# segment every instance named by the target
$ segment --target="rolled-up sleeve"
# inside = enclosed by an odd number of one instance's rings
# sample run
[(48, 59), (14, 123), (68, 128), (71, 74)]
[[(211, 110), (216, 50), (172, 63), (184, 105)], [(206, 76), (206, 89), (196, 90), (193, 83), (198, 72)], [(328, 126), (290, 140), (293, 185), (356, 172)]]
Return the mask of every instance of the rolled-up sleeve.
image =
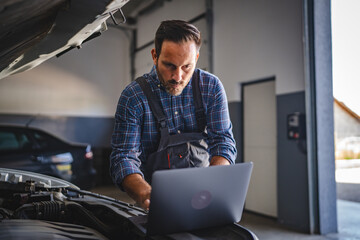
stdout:
[(122, 189), (121, 183), (126, 176), (132, 174), (137, 173), (143, 175), (140, 169), (141, 161), (139, 157), (141, 153), (140, 147), (141, 129), (141, 103), (134, 90), (134, 86), (132, 85), (124, 90), (119, 99), (115, 116), (115, 123), (111, 141), (112, 148), (112, 152), (110, 156), (110, 173), (114, 182)]

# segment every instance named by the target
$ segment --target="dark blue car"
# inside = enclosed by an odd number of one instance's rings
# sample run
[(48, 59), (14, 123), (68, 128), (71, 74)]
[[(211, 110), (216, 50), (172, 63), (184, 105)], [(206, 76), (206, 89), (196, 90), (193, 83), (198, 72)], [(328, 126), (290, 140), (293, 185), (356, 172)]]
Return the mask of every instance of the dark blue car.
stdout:
[(86, 144), (75, 144), (66, 142), (41, 130), (23, 126), (0, 125), (0, 167), (34, 172), (48, 175), (60, 178), (71, 182), (83, 189), (89, 189), (93, 187), (95, 183), (95, 176), (96, 172), (93, 166), (93, 153), (90, 145)]

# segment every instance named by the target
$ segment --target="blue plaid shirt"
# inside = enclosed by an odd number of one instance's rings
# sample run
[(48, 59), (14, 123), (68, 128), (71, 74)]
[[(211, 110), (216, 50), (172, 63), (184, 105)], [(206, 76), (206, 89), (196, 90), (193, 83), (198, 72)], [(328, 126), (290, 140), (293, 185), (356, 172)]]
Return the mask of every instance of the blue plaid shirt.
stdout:
[[(115, 116), (115, 124), (112, 139), (112, 152), (110, 158), (110, 172), (115, 183), (121, 188), (122, 181), (127, 175), (135, 173), (143, 174), (140, 169), (141, 163), (146, 161), (147, 156), (151, 153), (156, 151), (160, 137), (156, 123), (151, 111), (146, 97), (137, 82), (134, 81), (124, 89), (119, 99)], [(230, 163), (234, 163), (236, 156), (236, 149), (232, 131), (232, 126), (229, 116), (227, 99), (223, 85), (217, 77), (205, 71), (199, 69), (195, 69), (195, 74), (200, 70), (200, 86), (206, 118), (208, 138), (207, 142), (210, 156), (222, 156), (229, 160)], [(191, 80), (179, 96), (173, 96), (167, 93), (159, 80), (154, 66), (150, 73), (143, 75), (157, 96), (159, 96), (165, 113), (170, 134), (175, 134), (183, 132), (192, 132), (197, 131), (197, 127)]]

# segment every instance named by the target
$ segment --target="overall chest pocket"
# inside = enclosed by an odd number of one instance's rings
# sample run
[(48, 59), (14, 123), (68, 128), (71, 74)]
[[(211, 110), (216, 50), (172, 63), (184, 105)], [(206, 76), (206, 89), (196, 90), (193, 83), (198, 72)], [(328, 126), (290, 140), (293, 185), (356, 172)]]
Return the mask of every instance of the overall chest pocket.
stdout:
[(181, 144), (170, 146), (160, 151), (157, 151), (149, 155), (147, 160), (146, 167), (146, 171), (145, 178), (151, 182), (151, 176), (153, 172), (157, 170), (168, 169), (180, 168), (197, 167), (205, 167), (209, 165), (209, 154), (207, 150), (207, 143), (203, 140), (197, 140), (197, 141), (181, 143)]

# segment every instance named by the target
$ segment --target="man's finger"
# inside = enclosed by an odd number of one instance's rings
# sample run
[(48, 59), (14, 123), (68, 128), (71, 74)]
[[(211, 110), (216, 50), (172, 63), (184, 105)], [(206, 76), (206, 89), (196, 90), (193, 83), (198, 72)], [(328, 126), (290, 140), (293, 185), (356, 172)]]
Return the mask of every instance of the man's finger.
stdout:
[(144, 209), (149, 210), (150, 203), (150, 199), (146, 199), (146, 201), (145, 199), (143, 203)]

